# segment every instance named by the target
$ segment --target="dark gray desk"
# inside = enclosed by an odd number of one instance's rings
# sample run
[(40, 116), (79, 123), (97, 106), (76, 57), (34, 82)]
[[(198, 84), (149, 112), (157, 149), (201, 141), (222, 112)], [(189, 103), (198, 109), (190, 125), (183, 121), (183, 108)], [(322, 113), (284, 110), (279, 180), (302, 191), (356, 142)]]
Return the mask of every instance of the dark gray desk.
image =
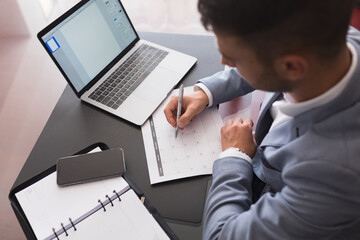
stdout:
[[(204, 202), (209, 180), (209, 176), (196, 177), (159, 184), (151, 186), (149, 180), (144, 148), (142, 139), (141, 128), (80, 101), (67, 85), (48, 121), (14, 184), (13, 188), (55, 164), (56, 160), (61, 157), (73, 154), (89, 145), (98, 142), (104, 142), (111, 148), (120, 147), (124, 149), (127, 169), (135, 181), (169, 224), (180, 239), (201, 239), (202, 215)], [(224, 69), (220, 62), (220, 55), (216, 49), (215, 38), (208, 36), (182, 35), (175, 34), (142, 33), (141, 37), (145, 39), (194, 56), (199, 60), (182, 82), (186, 87), (194, 84), (196, 80)]]

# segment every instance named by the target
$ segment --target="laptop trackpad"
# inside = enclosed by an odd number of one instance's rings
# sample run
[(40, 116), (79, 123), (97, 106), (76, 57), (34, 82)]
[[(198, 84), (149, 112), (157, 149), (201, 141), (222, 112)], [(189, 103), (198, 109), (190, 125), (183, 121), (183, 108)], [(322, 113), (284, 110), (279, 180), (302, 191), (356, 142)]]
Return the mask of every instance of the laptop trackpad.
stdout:
[(152, 72), (147, 78), (134, 92), (136, 96), (145, 100), (158, 103), (162, 102), (167, 95), (171, 90), (181, 79), (181, 75), (177, 73), (168, 70), (164, 68), (159, 67)]

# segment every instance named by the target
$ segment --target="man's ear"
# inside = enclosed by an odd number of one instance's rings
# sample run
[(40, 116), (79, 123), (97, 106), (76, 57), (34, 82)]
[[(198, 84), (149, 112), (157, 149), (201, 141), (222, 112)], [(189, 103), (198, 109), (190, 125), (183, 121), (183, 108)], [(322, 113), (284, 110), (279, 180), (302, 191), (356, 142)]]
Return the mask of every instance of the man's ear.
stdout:
[(293, 82), (296, 82), (304, 78), (308, 75), (310, 69), (310, 65), (307, 58), (299, 55), (285, 55), (275, 59), (274, 64), (274, 68), (278, 75), (285, 79), (287, 79)]

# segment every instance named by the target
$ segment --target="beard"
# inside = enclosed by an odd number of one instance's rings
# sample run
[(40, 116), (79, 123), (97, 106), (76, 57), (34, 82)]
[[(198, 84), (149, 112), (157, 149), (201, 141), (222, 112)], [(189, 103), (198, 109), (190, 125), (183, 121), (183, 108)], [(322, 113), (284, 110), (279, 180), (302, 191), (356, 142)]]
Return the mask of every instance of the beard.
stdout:
[(257, 80), (258, 81), (247, 81), (249, 85), (258, 90), (260, 90), (270, 92), (291, 92), (294, 88), (293, 83), (291, 80), (279, 77), (277, 73), (271, 68), (267, 66), (262, 72), (259, 76)]

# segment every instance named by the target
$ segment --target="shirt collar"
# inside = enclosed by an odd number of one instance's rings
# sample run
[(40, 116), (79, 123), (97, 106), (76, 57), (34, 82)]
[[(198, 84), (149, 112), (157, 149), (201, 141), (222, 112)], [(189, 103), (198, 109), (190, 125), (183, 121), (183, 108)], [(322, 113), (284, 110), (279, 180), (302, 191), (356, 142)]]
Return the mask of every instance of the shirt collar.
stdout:
[(309, 100), (303, 102), (297, 103), (292, 103), (287, 97), (285, 93), (284, 96), (285, 101), (290, 104), (285, 104), (280, 107), (280, 111), (285, 114), (289, 116), (293, 117), (309, 110), (320, 106), (334, 99), (339, 96), (346, 86), (350, 80), (355, 71), (358, 61), (357, 53), (353, 45), (348, 42), (347, 45), (350, 51), (352, 56), (352, 60), (351, 65), (348, 71), (342, 79), (342, 80), (326, 92), (321, 95)]

